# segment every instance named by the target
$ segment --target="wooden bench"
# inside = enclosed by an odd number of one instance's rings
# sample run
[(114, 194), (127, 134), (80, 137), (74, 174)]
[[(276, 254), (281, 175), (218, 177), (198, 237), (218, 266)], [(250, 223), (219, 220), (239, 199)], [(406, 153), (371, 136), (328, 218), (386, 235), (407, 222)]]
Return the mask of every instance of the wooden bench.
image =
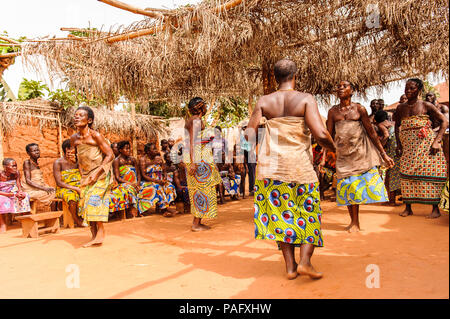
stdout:
[(15, 218), (20, 221), (22, 226), (23, 237), (27, 238), (29, 237), (34, 238), (38, 238), (40, 233), (41, 234), (48, 231), (55, 233), (59, 231), (60, 227), (60, 223), (59, 219), (63, 212), (61, 211), (56, 211), (52, 212), (45, 212), (37, 214), (33, 214), (21, 216)]

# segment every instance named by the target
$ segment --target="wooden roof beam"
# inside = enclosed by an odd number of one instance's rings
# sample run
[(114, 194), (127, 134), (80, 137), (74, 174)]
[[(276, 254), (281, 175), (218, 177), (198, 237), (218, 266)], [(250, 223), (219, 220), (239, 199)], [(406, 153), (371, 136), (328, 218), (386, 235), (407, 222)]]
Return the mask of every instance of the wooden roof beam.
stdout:
[(163, 18), (163, 14), (159, 12), (150, 11), (138, 8), (122, 2), (115, 0), (97, 0), (99, 1), (117, 8), (137, 14), (139, 14), (152, 18), (158, 19)]

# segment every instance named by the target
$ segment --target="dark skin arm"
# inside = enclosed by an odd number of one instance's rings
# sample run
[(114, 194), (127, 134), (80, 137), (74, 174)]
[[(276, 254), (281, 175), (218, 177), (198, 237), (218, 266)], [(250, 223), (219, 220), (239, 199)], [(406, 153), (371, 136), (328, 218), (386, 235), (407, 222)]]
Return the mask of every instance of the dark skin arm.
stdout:
[(389, 138), (389, 131), (385, 126), (380, 123), (377, 124), (378, 130), (378, 132), (382, 135), (380, 136), (379, 137), (380, 141), (383, 146), (385, 146)]
[(32, 181), (31, 176), (32, 165), (29, 160), (25, 160), (23, 164), (23, 169), (26, 182), (29, 185), (40, 190), (47, 191), (45, 192), (50, 193), (55, 190), (53, 189), (55, 188), (47, 187), (43, 186), (36, 183)]
[(430, 149), (430, 154), (433, 155), (437, 153), (441, 148), (440, 142), (441, 142), (446, 129), (447, 129), (449, 123), (448, 120), (445, 115), (440, 112), (434, 105), (428, 102), (423, 103), (426, 109), (427, 114), (429, 115), (431, 120), (440, 123), (440, 128), (436, 136)]
[(361, 121), (369, 137), (373, 143), (380, 153), (383, 159), (389, 168), (394, 166), (394, 161), (390, 158), (387, 155), (378, 137), (370, 120), (366, 110), (362, 105), (358, 105), (358, 113), (359, 111)]
[(397, 156), (401, 156), (402, 154), (402, 147), (399, 135), (399, 129), (401, 125), (402, 115), (403, 111), (402, 109), (406, 106), (403, 104), (399, 104), (395, 113), (394, 114), (393, 118), (395, 123), (395, 134), (397, 146), (396, 150), (396, 154)]
[(126, 183), (126, 181), (125, 180), (121, 178), (119, 170), (120, 164), (120, 157), (118, 157), (113, 160), (113, 169), (114, 175), (118, 183)]
[(82, 191), (77, 187), (67, 184), (62, 181), (61, 174), (61, 163), (59, 159), (55, 161), (53, 165), (53, 175), (57, 186), (61, 188), (64, 188), (73, 190), (79, 193)]

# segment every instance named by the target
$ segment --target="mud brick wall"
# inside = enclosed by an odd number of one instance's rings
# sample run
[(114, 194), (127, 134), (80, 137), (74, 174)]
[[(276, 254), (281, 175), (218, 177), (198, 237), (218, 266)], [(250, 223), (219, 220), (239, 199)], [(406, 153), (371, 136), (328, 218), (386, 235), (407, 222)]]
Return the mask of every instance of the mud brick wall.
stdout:
[[(3, 137), (3, 158), (9, 157), (14, 158), (17, 162), (22, 176), (23, 174), (23, 162), (29, 158), (25, 149), (26, 145), (32, 143), (36, 143), (40, 146), (41, 156), (39, 163), (43, 172), (45, 181), (51, 186), (55, 186), (52, 169), (54, 161), (60, 157), (59, 148), (58, 127), (50, 128), (45, 127), (41, 129), (39, 126), (17, 126), (13, 131)], [(111, 142), (117, 142), (123, 140), (129, 140), (131, 144), (131, 136), (127, 136), (116, 134), (105, 134), (103, 131), (105, 137)], [(137, 137), (138, 156), (143, 154), (144, 146), (147, 142), (144, 137)], [(68, 138), (74, 133), (73, 129), (62, 129), (63, 141)]]

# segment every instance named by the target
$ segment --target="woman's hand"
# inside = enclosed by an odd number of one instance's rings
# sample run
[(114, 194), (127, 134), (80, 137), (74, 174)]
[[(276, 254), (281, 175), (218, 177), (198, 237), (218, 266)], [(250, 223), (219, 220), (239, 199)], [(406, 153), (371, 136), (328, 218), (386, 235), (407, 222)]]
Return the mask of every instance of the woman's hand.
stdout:
[(436, 154), (442, 149), (441, 146), (440, 142), (436, 141), (434, 141), (430, 148), (430, 155), (434, 155)]
[(20, 200), (23, 200), (26, 196), (26, 194), (22, 192), (19, 192), (15, 194), (15, 197)]
[(195, 175), (196, 169), (197, 171), (198, 166), (196, 165), (199, 165), (195, 163), (191, 165), (189, 172), (190, 175)]
[(381, 155), (383, 159), (386, 164), (387, 168), (390, 168), (394, 166), (395, 164), (393, 160), (392, 160), (384, 151)]

